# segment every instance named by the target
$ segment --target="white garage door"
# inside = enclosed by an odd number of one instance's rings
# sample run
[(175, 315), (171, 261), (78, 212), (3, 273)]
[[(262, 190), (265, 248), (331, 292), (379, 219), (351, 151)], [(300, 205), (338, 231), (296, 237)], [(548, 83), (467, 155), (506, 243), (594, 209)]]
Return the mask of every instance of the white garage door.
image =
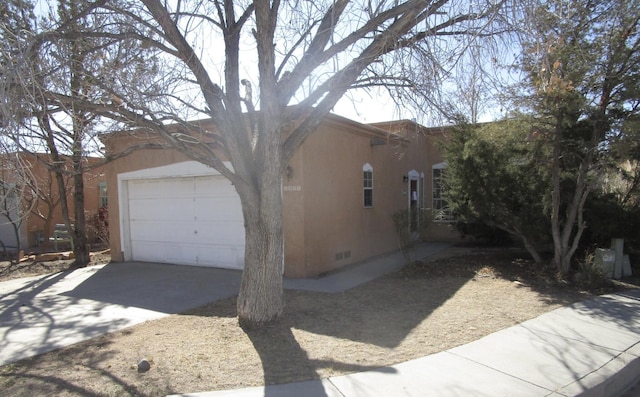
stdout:
[(129, 231), (132, 260), (155, 262), (242, 269), (244, 261), (244, 251), (245, 239), (241, 206), (237, 193), (228, 180), (221, 176), (199, 176), (186, 178), (175, 177), (158, 179), (128, 180)]

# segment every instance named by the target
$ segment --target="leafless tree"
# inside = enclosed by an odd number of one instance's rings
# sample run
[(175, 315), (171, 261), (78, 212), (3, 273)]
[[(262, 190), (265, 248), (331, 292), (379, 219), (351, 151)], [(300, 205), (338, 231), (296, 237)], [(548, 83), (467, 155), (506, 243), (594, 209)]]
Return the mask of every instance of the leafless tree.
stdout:
[(31, 196), (33, 192), (31, 183), (35, 178), (27, 162), (15, 149), (14, 145), (7, 141), (0, 143), (0, 227), (3, 231), (0, 243), (5, 251), (15, 251), (14, 260), (19, 260), (20, 251), (25, 248), (26, 241), (23, 240), (27, 237), (23, 226), (34, 206), (33, 201), (23, 198)]
[[(457, 0), (357, 1), (344, 0), (330, 1), (229, 0), (165, 2), (161, 0), (115, 3), (98, 0), (77, 11), (79, 15), (117, 13), (120, 19), (106, 28), (92, 26), (82, 33), (84, 37), (107, 37), (116, 42), (134, 43), (157, 52), (158, 77), (151, 82), (125, 86), (111, 82), (98, 70), (92, 70), (92, 84), (114, 101), (97, 101), (50, 89), (40, 93), (49, 101), (68, 107), (75, 106), (100, 117), (107, 117), (139, 130), (152, 131), (193, 159), (213, 167), (234, 184), (242, 203), (246, 236), (245, 264), (238, 300), (238, 314), (242, 323), (255, 324), (276, 319), (283, 311), (282, 289), (283, 232), (282, 227), (282, 175), (294, 153), (313, 132), (342, 96), (352, 89), (386, 86), (399, 95), (433, 97), (439, 89), (437, 76), (467, 48), (469, 42), (493, 32), (503, 0), (470, 2)], [(64, 29), (58, 28), (33, 38), (34, 44), (69, 38)], [(216, 126), (215, 131), (206, 131), (191, 120), (209, 118)], [(407, 73), (412, 69), (425, 71), (418, 76)], [(424, 89), (417, 93), (418, 79)]]
[[(10, 14), (21, 23), (11, 23), (11, 18), (0, 25), (4, 40), (1, 53), (3, 82), (0, 86), (1, 102), (0, 113), (5, 128), (4, 135), (16, 144), (18, 150), (34, 154), (47, 153), (36, 158), (48, 167), (54, 177), (55, 190), (60, 193), (56, 205), (60, 206), (64, 220), (72, 236), (76, 267), (89, 263), (84, 196), (84, 181), (86, 172), (99, 164), (88, 165), (87, 155), (99, 155), (99, 133), (105, 133), (113, 128), (120, 128), (118, 123), (78, 106), (82, 102), (117, 104), (122, 101), (103, 86), (132, 85), (134, 80), (142, 88), (143, 74), (152, 74), (153, 61), (143, 59), (144, 48), (130, 48), (127, 41), (102, 35), (86, 34), (90, 30), (109, 32), (112, 13), (97, 12), (97, 6), (105, 1), (89, 4), (76, 0), (58, 0), (47, 10), (41, 8), (39, 16), (28, 12)], [(8, 11), (34, 7), (27, 0), (14, 0), (17, 4), (10, 4)], [(75, 101), (58, 101), (51, 93), (61, 94)], [(39, 191), (35, 194), (45, 198), (52, 193)], [(73, 207), (69, 203), (67, 191), (72, 195)], [(131, 148), (116, 156), (125, 155), (135, 148)], [(101, 80), (93, 79), (99, 70)], [(146, 147), (154, 147), (158, 145), (140, 145)]]

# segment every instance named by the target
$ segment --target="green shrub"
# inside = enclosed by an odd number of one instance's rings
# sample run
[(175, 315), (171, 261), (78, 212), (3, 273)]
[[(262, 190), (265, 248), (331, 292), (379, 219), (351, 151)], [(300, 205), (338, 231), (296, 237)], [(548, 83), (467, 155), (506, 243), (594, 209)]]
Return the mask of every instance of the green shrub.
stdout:
[(471, 222), (459, 221), (454, 225), (456, 229), (463, 237), (470, 236), (479, 242), (491, 246), (510, 246), (514, 243), (511, 235), (507, 232), (499, 228), (488, 225), (482, 221), (478, 220), (470, 221)]

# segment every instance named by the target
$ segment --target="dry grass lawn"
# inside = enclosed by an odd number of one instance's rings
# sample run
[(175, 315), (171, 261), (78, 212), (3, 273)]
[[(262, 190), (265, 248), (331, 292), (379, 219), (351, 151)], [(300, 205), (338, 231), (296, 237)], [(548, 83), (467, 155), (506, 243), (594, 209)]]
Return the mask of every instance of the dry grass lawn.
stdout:
[[(62, 396), (149, 396), (217, 390), (315, 379), (383, 367), (462, 345), (575, 301), (589, 298), (588, 294), (556, 282), (550, 272), (541, 272), (539, 268), (512, 252), (477, 250), (461, 255), (447, 256), (410, 266), (401, 271), (343, 293), (333, 294), (293, 291), (285, 291), (286, 314), (279, 322), (259, 329), (243, 329), (238, 326), (233, 298), (212, 303), (189, 312), (146, 323), (0, 368), (0, 394), (15, 396), (51, 395)], [(147, 358), (152, 366), (147, 373), (139, 373), (136, 365), (141, 358)]]

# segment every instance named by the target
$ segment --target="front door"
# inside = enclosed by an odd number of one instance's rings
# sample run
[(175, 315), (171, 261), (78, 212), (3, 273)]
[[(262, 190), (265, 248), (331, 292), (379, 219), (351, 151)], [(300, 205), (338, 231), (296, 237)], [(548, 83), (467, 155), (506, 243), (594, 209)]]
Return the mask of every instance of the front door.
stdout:
[(415, 171), (411, 171), (409, 174), (408, 188), (409, 194), (408, 206), (409, 214), (409, 227), (412, 239), (419, 239), (419, 198), (420, 194), (419, 193), (420, 189), (419, 182), (419, 174)]
[(412, 234), (418, 231), (418, 180), (410, 180), (410, 198), (409, 202), (410, 220), (410, 230)]

